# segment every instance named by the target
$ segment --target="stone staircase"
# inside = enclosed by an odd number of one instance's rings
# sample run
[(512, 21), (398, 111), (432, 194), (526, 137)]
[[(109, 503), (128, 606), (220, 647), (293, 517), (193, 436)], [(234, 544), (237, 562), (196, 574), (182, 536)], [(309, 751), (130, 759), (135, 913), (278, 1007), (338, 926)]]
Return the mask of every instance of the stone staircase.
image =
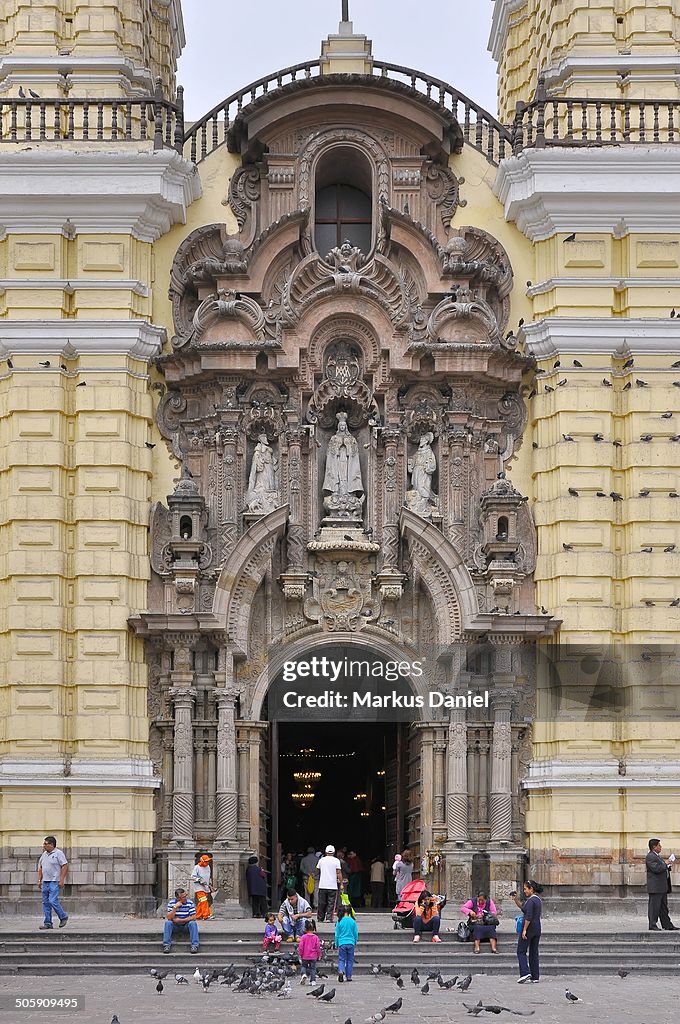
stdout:
[[(232, 963), (239, 969), (249, 965), (261, 952), (261, 939), (251, 934), (239, 940), (237, 935), (211, 935), (203, 938), (199, 955), (190, 955), (188, 944), (183, 939), (173, 944), (173, 955), (162, 955), (160, 935), (135, 933), (132, 927), (127, 931), (78, 933), (67, 929), (44, 933), (35, 931), (3, 932), (0, 936), (0, 975), (43, 975), (54, 974), (109, 975), (144, 974), (154, 967), (185, 974), (197, 968), (218, 969)], [(619, 969), (650, 975), (677, 975), (680, 964), (680, 932), (559, 932), (559, 921), (553, 919), (541, 942), (541, 973), (545, 975), (615, 975)], [(516, 938), (509, 928), (499, 930), (499, 956), (492, 956), (484, 943), (481, 955), (473, 955), (471, 943), (459, 943), (453, 933), (444, 932), (442, 944), (432, 944), (426, 936), (420, 944), (412, 944), (412, 931), (371, 931), (360, 937), (355, 970), (359, 975), (370, 972), (370, 963), (395, 964), (403, 972), (407, 987), (410, 970), (415, 966), (422, 972), (440, 969), (445, 978), (455, 974), (517, 974)], [(321, 925), (321, 938), (330, 935), (330, 929)], [(283, 952), (296, 948), (292, 944), (283, 945)]]

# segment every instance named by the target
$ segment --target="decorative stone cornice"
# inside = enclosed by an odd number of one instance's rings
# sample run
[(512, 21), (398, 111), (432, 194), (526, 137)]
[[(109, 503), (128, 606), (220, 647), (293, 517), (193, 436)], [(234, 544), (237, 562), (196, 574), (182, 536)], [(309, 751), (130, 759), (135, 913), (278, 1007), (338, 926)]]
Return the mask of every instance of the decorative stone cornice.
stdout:
[(600, 317), (586, 318), (548, 317), (524, 326), (523, 330), (528, 351), (538, 360), (553, 358), (565, 351), (575, 354), (603, 354), (621, 357), (639, 354), (652, 355), (677, 355), (678, 345), (678, 335), (674, 320), (667, 318), (618, 318)]
[(64, 758), (34, 759), (3, 758), (0, 762), (0, 783), (2, 787), (41, 788), (69, 787), (74, 788), (158, 788), (162, 781), (154, 775), (153, 765), (150, 760), (139, 758), (101, 759), (88, 759), (73, 757), (70, 762), (68, 775), (64, 775)]
[(77, 233), (115, 233), (130, 234), (142, 241), (154, 242), (175, 224), (185, 223), (187, 207), (202, 194), (200, 180), (196, 167), (173, 150), (167, 149), (153, 151), (149, 148), (116, 148), (116, 152), (88, 152), (74, 143), (72, 148), (55, 148), (54, 144), (17, 149), (4, 147), (0, 153), (0, 224), (7, 232), (41, 234), (59, 234), (66, 219), (70, 219)]
[(622, 72), (626, 71), (626, 85), (630, 86), (631, 82), (647, 81), (658, 84), (663, 80), (675, 83), (680, 69), (680, 59), (677, 54), (657, 54), (653, 53), (625, 54), (601, 54), (596, 52), (591, 54), (566, 54), (552, 68), (546, 69), (541, 73), (550, 94), (565, 95), (570, 85), (574, 83), (595, 82), (599, 83), (615, 81), (620, 84)]
[(680, 192), (680, 167), (675, 146), (628, 145), (597, 148), (562, 148), (529, 149), (500, 163), (493, 190), (504, 206), (506, 220), (511, 221), (532, 241), (544, 240), (559, 232), (608, 232), (619, 238), (631, 232), (670, 233), (680, 232), (680, 205), (673, 200)]
[(76, 356), (103, 355), (129, 356), (149, 362), (160, 354), (165, 335), (165, 328), (139, 320), (68, 320), (0, 321), (0, 358), (22, 354), (33, 354), (63, 356), (68, 359)]

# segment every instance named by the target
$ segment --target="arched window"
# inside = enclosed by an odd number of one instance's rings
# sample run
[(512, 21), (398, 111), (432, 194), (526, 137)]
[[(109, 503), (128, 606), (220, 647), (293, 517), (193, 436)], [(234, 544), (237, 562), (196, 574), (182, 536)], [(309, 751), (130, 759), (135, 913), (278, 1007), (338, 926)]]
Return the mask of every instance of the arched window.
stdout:
[(366, 254), (370, 252), (373, 242), (373, 209), (370, 165), (365, 157), (354, 148), (334, 148), (320, 160), (316, 173), (315, 194), (315, 246), (320, 255), (324, 256), (332, 249), (339, 246), (346, 240)]
[(507, 517), (501, 516), (498, 520), (498, 528), (496, 538), (496, 540), (500, 541), (504, 541), (508, 539), (508, 521)]
[(187, 540), (192, 538), (193, 530), (193, 525), (191, 517), (185, 515), (180, 518), (180, 534), (181, 538)]

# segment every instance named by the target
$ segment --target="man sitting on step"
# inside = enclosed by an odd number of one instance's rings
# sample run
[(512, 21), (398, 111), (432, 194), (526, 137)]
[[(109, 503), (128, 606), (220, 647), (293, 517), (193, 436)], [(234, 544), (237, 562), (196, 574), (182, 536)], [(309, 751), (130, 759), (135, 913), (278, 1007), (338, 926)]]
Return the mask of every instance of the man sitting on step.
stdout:
[(191, 946), (190, 952), (194, 954), (199, 952), (199, 934), (197, 922), (196, 907), (184, 888), (177, 888), (175, 892), (175, 898), (169, 900), (163, 934), (163, 953), (170, 953), (173, 934), (178, 933), (183, 934), (188, 929)]

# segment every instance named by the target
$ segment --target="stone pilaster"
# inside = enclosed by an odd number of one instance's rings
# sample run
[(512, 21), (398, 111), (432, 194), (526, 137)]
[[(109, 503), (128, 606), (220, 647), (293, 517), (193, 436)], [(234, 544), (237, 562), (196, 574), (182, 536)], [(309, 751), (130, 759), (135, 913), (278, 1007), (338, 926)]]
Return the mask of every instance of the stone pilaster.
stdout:
[(193, 733), (192, 712), (197, 690), (190, 688), (176, 688), (170, 689), (170, 696), (174, 705), (174, 747), (173, 770), (174, 779), (172, 815), (172, 840), (176, 843), (194, 842), (194, 791), (193, 768)]
[(492, 697), (494, 716), (492, 743), (491, 797), (490, 814), (491, 842), (509, 843), (512, 838), (512, 802), (511, 779), (512, 757), (511, 718), (513, 691), (509, 689), (493, 690)]
[(467, 771), (467, 728), (464, 710), (451, 710), (448, 732), (447, 790), (446, 799), (446, 820), (448, 841), (464, 844), (468, 838), (468, 794)]
[(220, 687), (213, 691), (216, 700), (218, 712), (217, 739), (217, 757), (216, 820), (216, 841), (226, 843), (235, 842), (237, 838), (238, 808), (236, 749), (235, 705), (239, 693), (233, 689)]

